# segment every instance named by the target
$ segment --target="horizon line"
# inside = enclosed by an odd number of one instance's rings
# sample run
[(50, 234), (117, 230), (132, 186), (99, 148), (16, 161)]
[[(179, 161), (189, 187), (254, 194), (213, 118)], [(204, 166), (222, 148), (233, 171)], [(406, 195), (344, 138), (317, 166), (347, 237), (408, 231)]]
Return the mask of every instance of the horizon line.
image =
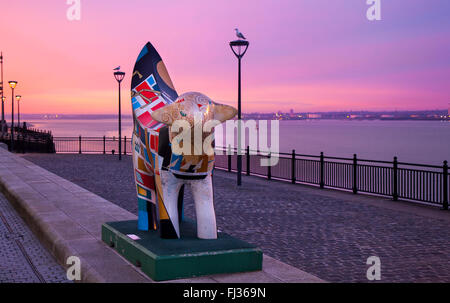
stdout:
[[(371, 110), (339, 110), (317, 111), (294, 111), (294, 113), (332, 113), (353, 112), (370, 112), (374, 113), (381, 112), (417, 112), (440, 111), (446, 111), (450, 110), (450, 108), (437, 108), (435, 109), (393, 109)], [(47, 115), (54, 116), (58, 115), (59, 116), (103, 116), (118, 115), (118, 113), (21, 113), (21, 116), (29, 115), (33, 115), (37, 116), (38, 115), (43, 116)], [(290, 111), (283, 111), (263, 112), (259, 112), (255, 111), (253, 112), (243, 112), (243, 114), (275, 114), (280, 112), (283, 113), (290, 113)], [(128, 114), (122, 114), (122, 116), (132, 116), (132, 113)], [(5, 113), (5, 117), (9, 116), (10, 118), (11, 114), (9, 113)]]

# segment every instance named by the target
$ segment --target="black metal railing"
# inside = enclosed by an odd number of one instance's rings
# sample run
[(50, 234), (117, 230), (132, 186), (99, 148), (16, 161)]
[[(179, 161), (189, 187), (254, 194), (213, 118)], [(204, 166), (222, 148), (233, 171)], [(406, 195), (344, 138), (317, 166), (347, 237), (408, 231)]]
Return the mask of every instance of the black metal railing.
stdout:
[[(394, 200), (404, 200), (424, 202), (440, 206), (444, 209), (448, 209), (449, 187), (448, 162), (444, 161), (442, 166), (399, 162), (396, 156), (392, 161), (384, 161), (359, 159), (356, 154), (351, 158), (347, 158), (326, 156), (322, 153), (318, 155), (297, 154), (294, 149), (291, 153), (282, 153), (272, 154), (265, 152), (250, 150), (248, 146), (243, 152), (243, 174), (288, 181), (294, 184), (298, 183), (313, 185), (323, 188), (333, 188), (359, 193), (373, 194), (390, 197)], [(55, 148), (57, 153), (100, 153), (107, 154), (118, 152), (118, 137), (80, 137), (54, 137)], [(237, 172), (237, 156), (236, 149), (216, 147), (215, 167), (232, 172)], [(122, 150), (124, 155), (131, 154), (132, 149), (131, 138), (122, 139)], [(275, 162), (275, 156), (279, 159), (274, 166), (261, 166), (261, 160), (270, 158)]]
[[(119, 142), (118, 137), (85, 137), (79, 136), (77, 137), (54, 137), (55, 148), (57, 153), (93, 153), (110, 154), (114, 154), (118, 153), (119, 148), (118, 147)], [(121, 150), (123, 155), (131, 154), (131, 138), (124, 137), (122, 140), (122, 146)]]
[[(244, 152), (243, 163), (243, 173), (247, 175), (254, 175), (271, 179), (275, 179), (318, 186), (322, 188), (332, 188), (350, 191), (356, 194), (360, 192), (390, 197), (394, 200), (398, 199), (422, 202), (438, 205), (447, 210), (448, 205), (450, 182), (448, 175), (448, 162), (444, 161), (442, 166), (399, 162), (396, 156), (392, 161), (383, 161), (359, 159), (356, 154), (351, 158), (347, 158), (326, 156), (322, 153), (318, 155), (309, 155), (297, 154), (294, 149), (291, 153), (268, 154), (268, 152), (252, 151), (247, 148)], [(215, 147), (220, 153), (216, 156), (215, 167), (233, 172), (237, 171), (236, 166), (237, 155), (235, 150)], [(263, 166), (260, 161), (265, 158), (273, 158), (275, 155), (279, 159), (274, 166)], [(219, 154), (227, 152), (223, 155)]]
[(8, 150), (12, 151), (11, 150), (11, 141), (13, 142), (12, 147), (13, 145), (14, 152), (18, 152), (23, 153), (28, 152), (51, 153), (55, 152), (53, 141), (53, 137), (50, 131), (41, 130), (33, 128), (22, 127), (14, 126), (14, 136), (13, 140), (11, 140), (11, 127), (5, 127), (0, 133), (0, 141), (8, 145)]

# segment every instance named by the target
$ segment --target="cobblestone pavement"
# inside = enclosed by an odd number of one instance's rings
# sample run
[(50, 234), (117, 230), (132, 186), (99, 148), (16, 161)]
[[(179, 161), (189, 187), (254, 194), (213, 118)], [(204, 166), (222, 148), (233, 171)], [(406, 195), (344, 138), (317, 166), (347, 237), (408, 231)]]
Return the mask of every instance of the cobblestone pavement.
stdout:
[(40, 243), (28, 228), (25, 223), (2, 194), (0, 194), (0, 283), (39, 283), (62, 282), (70, 282), (66, 277), (66, 273), (63, 268), (59, 265)]
[[(269, 181), (255, 177), (244, 177), (242, 188), (236, 186), (235, 174), (216, 170), (214, 178), (216, 215), (219, 229), (240, 238), (257, 245), (268, 255), (331, 282), (367, 282), (366, 272), (369, 267), (365, 262), (369, 256), (378, 256), (381, 261), (381, 282), (450, 282), (450, 214), (431, 207), (415, 207), (382, 199), (350, 194), (275, 181)], [(108, 155), (49, 155), (27, 154), (25, 158), (91, 191), (136, 214), (137, 206), (132, 169), (131, 157), (127, 156), (120, 163), (115, 156)], [(191, 192), (186, 190), (185, 214), (194, 218), (194, 207)], [(400, 207), (383, 206), (387, 204)]]

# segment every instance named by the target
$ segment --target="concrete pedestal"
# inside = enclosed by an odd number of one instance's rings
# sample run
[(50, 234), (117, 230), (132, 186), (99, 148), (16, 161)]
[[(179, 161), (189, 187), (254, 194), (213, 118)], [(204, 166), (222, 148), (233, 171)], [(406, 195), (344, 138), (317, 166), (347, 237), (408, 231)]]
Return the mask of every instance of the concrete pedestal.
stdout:
[(181, 234), (181, 239), (164, 239), (160, 238), (157, 231), (137, 231), (137, 220), (130, 221), (108, 222), (102, 225), (102, 240), (133, 264), (141, 268), (143, 272), (156, 281), (161, 281), (215, 274), (254, 271), (262, 270), (263, 255), (261, 250), (254, 246), (222, 232), (218, 233), (218, 240), (201, 240), (196, 237), (196, 223), (187, 219), (180, 224)]

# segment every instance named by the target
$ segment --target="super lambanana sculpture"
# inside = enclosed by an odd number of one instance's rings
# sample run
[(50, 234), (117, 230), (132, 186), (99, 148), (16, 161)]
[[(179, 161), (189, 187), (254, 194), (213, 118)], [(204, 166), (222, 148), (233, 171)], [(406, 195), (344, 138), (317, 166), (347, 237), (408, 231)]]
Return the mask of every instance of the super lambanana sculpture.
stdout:
[(197, 236), (202, 239), (213, 239), (218, 238), (214, 208), (211, 176), (214, 165), (214, 153), (211, 147), (213, 143), (214, 125), (233, 118), (237, 112), (233, 107), (216, 103), (203, 94), (195, 92), (186, 93), (180, 96), (176, 92), (163, 62), (153, 46), (148, 42), (139, 55), (134, 68), (131, 90), (134, 123), (133, 140), (133, 160), (138, 201), (138, 230), (159, 230), (162, 238), (180, 238), (179, 222), (182, 218), (184, 185), (190, 186), (194, 197), (197, 222)]

